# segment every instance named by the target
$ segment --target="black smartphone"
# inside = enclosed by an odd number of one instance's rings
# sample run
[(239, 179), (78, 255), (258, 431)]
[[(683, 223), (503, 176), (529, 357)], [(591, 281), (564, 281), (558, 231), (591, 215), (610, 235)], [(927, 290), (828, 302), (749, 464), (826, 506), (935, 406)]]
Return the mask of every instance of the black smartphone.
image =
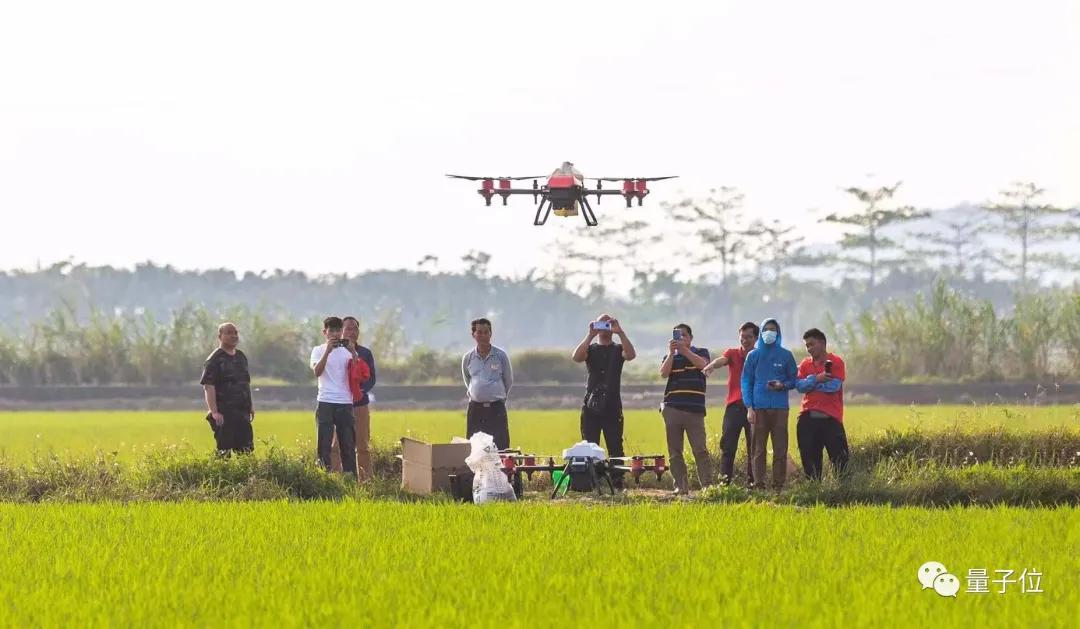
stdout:
[(828, 359), (827, 359), (824, 364), (824, 373), (828, 375), (832, 375), (832, 361)]

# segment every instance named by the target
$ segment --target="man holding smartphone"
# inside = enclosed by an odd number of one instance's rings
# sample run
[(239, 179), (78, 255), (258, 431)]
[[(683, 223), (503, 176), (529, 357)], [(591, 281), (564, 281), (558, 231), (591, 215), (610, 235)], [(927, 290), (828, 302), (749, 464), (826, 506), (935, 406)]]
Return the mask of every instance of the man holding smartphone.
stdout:
[[(636, 351), (619, 322), (608, 314), (603, 314), (589, 324), (588, 333), (575, 349), (571, 357), (574, 362), (586, 364), (588, 376), (580, 419), (580, 433), (583, 440), (598, 444), (603, 433), (608, 456), (619, 457), (624, 456), (623, 441), (623, 428), (624, 422), (621, 400), (621, 375), (624, 363), (636, 358)], [(615, 486), (621, 489), (623, 482), (622, 473), (618, 473), (612, 479)], [(614, 343), (613, 335), (618, 335), (622, 343)]]
[[(355, 430), (356, 456), (358, 478), (362, 481), (373, 477), (372, 459), (370, 449), (370, 403), (373, 399), (372, 390), (376, 382), (375, 360), (370, 349), (359, 344), (359, 336), (360, 328), (358, 318), (346, 315), (343, 319), (342, 339), (350, 341), (350, 349), (354, 350), (357, 357), (350, 366), (350, 377), (356, 372), (357, 360), (362, 362), (366, 368), (366, 377), (359, 383), (359, 395), (353, 391), (353, 411)], [(339, 447), (335, 431), (331, 447), (331, 470), (341, 472), (342, 466), (339, 454)], [(356, 383), (349, 382), (351, 387)]]
[(782, 346), (782, 334), (777, 320), (770, 318), (762, 322), (760, 335), (753, 350), (747, 355), (743, 368), (741, 384), (743, 401), (748, 410), (748, 420), (752, 427), (752, 462), (755, 487), (766, 487), (766, 462), (767, 442), (771, 437), (773, 450), (772, 485), (778, 492), (786, 482), (787, 466), (789, 401), (787, 392), (796, 387), (797, 369), (793, 354)]
[(843, 360), (838, 356), (827, 351), (827, 338), (819, 329), (811, 328), (804, 333), (803, 337), (809, 356), (799, 364), (796, 389), (804, 394), (797, 424), (797, 440), (804, 472), (812, 480), (821, 480), (823, 462), (822, 449), (826, 451), (839, 478), (844, 474), (850, 456), (843, 421), (843, 384), (846, 374)]
[(354, 345), (351, 341), (342, 338), (343, 321), (340, 317), (332, 316), (323, 320), (323, 334), (327, 343), (313, 347), (310, 358), (310, 364), (318, 381), (316, 418), (317, 432), (317, 452), (319, 460), (325, 469), (331, 471), (331, 452), (333, 440), (336, 432), (343, 472), (357, 478), (355, 450), (355, 425), (353, 415), (353, 397), (349, 382), (349, 363), (357, 357)]
[(676, 496), (689, 494), (688, 472), (683, 453), (684, 435), (689, 442), (694, 455), (699, 479), (702, 489), (712, 484), (711, 460), (707, 449), (705, 421), (706, 411), (705, 397), (706, 379), (702, 371), (707, 366), (710, 356), (707, 349), (692, 346), (693, 336), (690, 326), (682, 322), (673, 329), (668, 354), (663, 358), (659, 374), (667, 380), (661, 411), (665, 425), (665, 430)]

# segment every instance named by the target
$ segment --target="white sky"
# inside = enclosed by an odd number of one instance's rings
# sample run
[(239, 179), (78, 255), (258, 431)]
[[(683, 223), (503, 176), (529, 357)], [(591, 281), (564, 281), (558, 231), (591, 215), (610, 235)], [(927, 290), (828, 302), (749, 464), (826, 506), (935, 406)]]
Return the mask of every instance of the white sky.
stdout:
[[(531, 199), (512, 198), (510, 208), (486, 208), (470, 183), (445, 179), (443, 173), (544, 175), (568, 158), (589, 176), (681, 175), (681, 179), (658, 184), (642, 211), (660, 217), (659, 201), (725, 184), (744, 189), (748, 211), (805, 225), (810, 242), (830, 237), (814, 221), (827, 210), (851, 208), (841, 186), (905, 180), (901, 201), (931, 208), (987, 199), (1014, 178), (1032, 179), (1050, 191), (1050, 200), (1068, 206), (1080, 201), (1080, 10), (1077, 2), (674, 2), (413, 3), (143, 2), (7, 2), (0, 7), (0, 268), (28, 267), (61, 259), (126, 266), (148, 259), (185, 268), (229, 267), (242, 271), (293, 267), (316, 273), (413, 266), (426, 252), (440, 256), (443, 268), (460, 268), (459, 256), (473, 247), (493, 253), (492, 270), (507, 274), (549, 264), (543, 245), (563, 230), (582, 229), (580, 220), (552, 218), (544, 228), (533, 227)], [(340, 236), (343, 221), (355, 224), (369, 238), (359, 249)]]

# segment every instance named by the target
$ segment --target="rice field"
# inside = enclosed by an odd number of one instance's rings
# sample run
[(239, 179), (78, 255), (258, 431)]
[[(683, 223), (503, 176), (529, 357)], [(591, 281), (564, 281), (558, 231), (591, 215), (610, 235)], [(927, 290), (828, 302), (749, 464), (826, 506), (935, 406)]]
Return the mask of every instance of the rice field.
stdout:
[[(490, 505), (346, 503), (274, 503), (0, 506), (0, 626), (362, 626), (517, 627), (538, 626), (850, 626), (1074, 626), (1079, 600), (1080, 513), (1075, 509), (1033, 510), (1006, 508), (984, 509), (795, 508), (758, 505), (643, 504), (598, 508), (575, 504)], [(927, 561), (940, 561), (965, 584), (968, 569), (1007, 570), (1040, 572), (1039, 592), (1021, 592), (1021, 585), (990, 585), (990, 594), (961, 590), (954, 599), (921, 588), (916, 571)]]
[[(144, 449), (186, 442), (194, 447), (213, 447), (211, 432), (201, 412), (88, 411), (68, 412), (0, 412), (0, 454), (16, 460), (36, 453), (84, 454), (96, 451), (117, 452), (120, 457), (135, 456)], [(1057, 427), (1080, 428), (1080, 405), (1039, 406), (852, 406), (845, 410), (845, 425), (849, 438), (874, 435), (888, 428), (908, 427), (930, 429), (958, 426), (974, 428), (1001, 426), (1020, 431)], [(465, 411), (386, 411), (372, 410), (372, 441), (389, 445), (405, 435), (442, 443), (457, 435), (464, 436)], [(509, 409), (512, 445), (538, 453), (557, 453), (579, 439), (578, 412), (565, 410), (551, 411)], [(271, 440), (282, 446), (312, 448), (315, 434), (313, 411), (258, 412), (254, 426), (257, 449), (260, 441)], [(664, 452), (665, 446), (662, 419), (657, 411), (636, 410), (625, 413), (625, 441), (628, 452)], [(706, 419), (711, 441), (720, 433), (722, 413), (715, 409)], [(789, 430), (794, 440), (795, 410), (789, 422)]]
[[(199, 471), (224, 479), (260, 462), (198, 458), (213, 442), (199, 412), (0, 412), (0, 454), (13, 462), (52, 452), (62, 457), (43, 478), (73, 479), (75, 491), (35, 504), (0, 503), (0, 626), (431, 626), (435, 627), (622, 626), (798, 626), (1073, 627), (1080, 604), (1080, 508), (804, 506), (716, 492), (696, 500), (656, 500), (644, 494), (609, 503), (587, 500), (550, 501), (534, 496), (521, 503), (474, 506), (444, 500), (411, 502), (388, 494), (347, 493), (340, 500), (276, 500), (265, 485), (249, 485), (235, 494), (180, 491), (174, 498), (112, 502), (80, 497), (78, 483), (108, 482), (110, 471), (95, 480), (93, 465), (63, 462), (98, 451), (113, 452), (136, 468), (163, 445), (188, 444), (193, 452), (160, 463), (183, 477)], [(855, 441), (892, 428), (980, 430), (1002, 425), (1019, 432), (1080, 428), (1080, 408), (968, 406), (896, 407), (849, 407), (844, 424)], [(442, 442), (464, 430), (463, 412), (373, 412), (375, 442), (389, 445), (405, 434)], [(578, 438), (576, 412), (510, 410), (514, 445), (554, 453)], [(310, 412), (266, 412), (255, 420), (262, 462), (272, 441), (299, 455), (312, 446), (314, 427)], [(1002, 467), (1000, 486), (1024, 493), (1027, 486), (1076, 485), (1076, 467)], [(662, 422), (654, 411), (632, 411), (626, 414), (628, 450), (663, 452)], [(929, 560), (943, 563), (959, 582), (956, 598), (920, 586), (918, 569)], [(939, 470), (950, 478), (974, 478), (998, 473), (988, 465)], [(334, 480), (294, 458), (287, 474)], [(974, 593), (970, 570), (988, 570), (987, 593)], [(713, 439), (719, 431), (719, 413), (708, 423)], [(1012, 571), (1003, 587), (998, 570)]]

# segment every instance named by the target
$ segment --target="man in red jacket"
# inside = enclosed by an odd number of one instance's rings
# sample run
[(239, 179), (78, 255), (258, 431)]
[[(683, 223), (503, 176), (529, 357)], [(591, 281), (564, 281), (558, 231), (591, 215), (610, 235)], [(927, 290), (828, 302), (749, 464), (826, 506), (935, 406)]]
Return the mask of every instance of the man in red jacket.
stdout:
[(702, 372), (707, 378), (715, 369), (724, 366), (728, 366), (728, 391), (721, 437), (720, 479), (722, 484), (730, 484), (734, 471), (734, 465), (740, 434), (746, 433), (747, 475), (749, 485), (753, 485), (753, 473), (750, 453), (751, 439), (751, 427), (747, 419), (748, 411), (742, 399), (741, 382), (742, 369), (747, 355), (754, 347), (759, 335), (759, 325), (748, 321), (739, 328), (740, 346), (726, 349), (721, 356), (712, 361)]
[(839, 356), (828, 352), (826, 336), (819, 329), (811, 328), (804, 333), (803, 338), (809, 356), (798, 366), (797, 390), (804, 394), (797, 426), (797, 439), (804, 471), (807, 477), (813, 480), (821, 480), (823, 462), (822, 449), (826, 451), (838, 477), (844, 474), (849, 458), (849, 450), (843, 423), (843, 383), (846, 376), (844, 362)]

